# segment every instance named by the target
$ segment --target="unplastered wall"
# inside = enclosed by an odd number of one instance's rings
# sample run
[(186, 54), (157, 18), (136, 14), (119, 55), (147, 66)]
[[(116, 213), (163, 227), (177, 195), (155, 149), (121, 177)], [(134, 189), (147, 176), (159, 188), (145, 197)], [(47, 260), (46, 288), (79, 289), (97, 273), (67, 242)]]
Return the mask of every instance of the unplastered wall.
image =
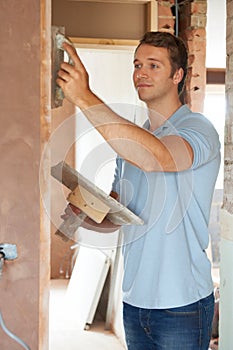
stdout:
[(187, 45), (189, 51), (188, 70), (186, 85), (186, 96), (185, 101), (194, 112), (203, 112), (205, 95), (206, 81), (206, 34), (207, 12), (207, 0), (194, 0), (192, 1), (182, 2), (179, 7), (179, 35), (183, 38)]
[(219, 346), (219, 350), (230, 350), (233, 340), (232, 328), (233, 326), (233, 304), (232, 300), (233, 288), (233, 263), (232, 259), (233, 255), (233, 199), (232, 194), (233, 180), (233, 158), (232, 154), (233, 136), (232, 128), (233, 118), (232, 112), (233, 106), (233, 87), (232, 83), (233, 63), (233, 41), (232, 36), (233, 14), (233, 0), (227, 0), (226, 3), (227, 16), (226, 29), (226, 109), (225, 132), (224, 159), (224, 186), (223, 205), (221, 211), (221, 246), (220, 251), (221, 255), (220, 268), (220, 274), (221, 278), (220, 283), (220, 318), (219, 335), (220, 339)]
[[(49, 233), (46, 216), (43, 212), (41, 201), (39, 174), (41, 150), (49, 132), (48, 92), (41, 79), (41, 72), (43, 68), (48, 80), (50, 78), (47, 69), (49, 62), (48, 51), (44, 42), (49, 43), (45, 29), (49, 24), (49, 6), (46, 1), (30, 0), (14, 0), (8, 1), (2, 0), (0, 4), (1, 50), (0, 109), (1, 126), (0, 131), (1, 174), (0, 191), (1, 195), (0, 210), (0, 243), (16, 244), (18, 255), (17, 259), (4, 262), (2, 278), (0, 280), (0, 309), (5, 323), (8, 329), (22, 339), (32, 349), (48, 350), (48, 319), (47, 315), (48, 309), (49, 248)], [(20, 346), (0, 329), (0, 349), (18, 350)], [(43, 174), (47, 176), (46, 166)], [(41, 121), (43, 125), (43, 132), (41, 132)], [(44, 96), (42, 100), (41, 96), (42, 89)], [(50, 191), (45, 185), (44, 190)], [(43, 31), (43, 40), (40, 32)]]
[(174, 0), (170, 0), (162, 1), (158, 0), (158, 30), (166, 31), (175, 34), (178, 29), (178, 34), (186, 43), (189, 52), (188, 71), (186, 83), (186, 90), (183, 95), (183, 101), (188, 104), (192, 111), (203, 112), (204, 104), (206, 81), (206, 33), (207, 11), (207, 0), (201, 0), (183, 1), (179, 3), (176, 11), (175, 5), (176, 1)]

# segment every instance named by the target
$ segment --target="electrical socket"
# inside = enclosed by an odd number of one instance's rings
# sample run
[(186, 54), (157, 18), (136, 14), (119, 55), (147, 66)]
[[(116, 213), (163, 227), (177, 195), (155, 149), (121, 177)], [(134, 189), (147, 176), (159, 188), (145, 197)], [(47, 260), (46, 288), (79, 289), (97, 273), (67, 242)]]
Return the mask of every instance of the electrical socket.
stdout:
[(0, 243), (0, 254), (2, 254), (4, 259), (7, 260), (12, 260), (16, 259), (18, 255), (17, 252), (17, 248), (15, 244), (4, 243)]

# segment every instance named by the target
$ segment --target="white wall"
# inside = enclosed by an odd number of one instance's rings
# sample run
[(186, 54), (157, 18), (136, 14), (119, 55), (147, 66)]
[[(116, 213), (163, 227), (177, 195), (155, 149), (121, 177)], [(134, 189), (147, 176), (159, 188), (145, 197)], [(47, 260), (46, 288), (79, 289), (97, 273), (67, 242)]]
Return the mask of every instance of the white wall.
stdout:
[[(113, 109), (125, 118), (141, 123), (141, 115), (136, 106), (142, 105), (138, 98), (132, 82), (133, 62), (134, 47), (126, 49), (108, 49), (78, 48), (77, 50), (89, 73), (90, 81), (90, 85), (93, 91), (109, 105)], [(91, 126), (84, 116), (77, 114), (77, 125), (76, 164), (78, 169), (82, 172), (84, 176), (90, 177), (90, 172), (95, 171), (95, 182), (104, 189), (108, 190), (111, 185), (111, 180), (108, 175), (113, 171), (115, 163), (114, 161), (115, 153), (108, 147), (103, 139)], [(107, 153), (103, 157), (103, 151)]]
[[(93, 91), (109, 105), (113, 109), (123, 117), (140, 124), (146, 119), (146, 110), (144, 110), (143, 105), (138, 98), (132, 82), (134, 47), (124, 48), (115, 48), (78, 48), (77, 50), (89, 74), (90, 80), (90, 85)], [(77, 108), (76, 131), (76, 167), (80, 173), (86, 177), (107, 193), (110, 192), (114, 174), (116, 154), (87, 120)], [(102, 247), (108, 247), (115, 246), (117, 237), (114, 235), (102, 235), (81, 229), (80, 234), (83, 244), (85, 244)]]
[(206, 66), (209, 68), (226, 68), (226, 0), (208, 0), (207, 5), (207, 37), (206, 60)]

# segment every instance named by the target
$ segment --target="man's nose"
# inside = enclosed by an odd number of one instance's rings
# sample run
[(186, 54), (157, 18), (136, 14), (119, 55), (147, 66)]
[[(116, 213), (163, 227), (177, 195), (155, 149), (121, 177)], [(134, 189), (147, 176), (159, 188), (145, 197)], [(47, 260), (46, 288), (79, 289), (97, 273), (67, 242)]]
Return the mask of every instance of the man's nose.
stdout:
[(136, 78), (138, 79), (147, 78), (148, 76), (145, 70), (142, 70), (136, 74)]

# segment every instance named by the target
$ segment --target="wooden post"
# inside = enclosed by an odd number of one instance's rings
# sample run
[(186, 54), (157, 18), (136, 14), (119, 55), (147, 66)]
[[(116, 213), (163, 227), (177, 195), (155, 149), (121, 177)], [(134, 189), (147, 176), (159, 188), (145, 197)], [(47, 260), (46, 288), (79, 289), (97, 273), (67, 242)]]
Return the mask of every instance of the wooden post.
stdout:
[[(50, 106), (51, 86), (49, 83), (51, 79), (51, 19), (51, 0), (40, 0), (40, 15), (41, 21), (40, 26), (41, 30), (40, 37), (41, 61), (40, 72), (40, 136), (41, 152), (43, 152), (44, 148), (48, 141), (50, 135), (51, 121), (51, 110)], [(40, 248), (39, 271), (39, 313), (38, 346), (38, 350), (47, 350), (49, 347), (49, 292), (50, 270), (50, 219), (47, 214), (44, 204), (41, 199), (40, 208)], [(42, 161), (41, 165), (43, 168), (40, 174), (40, 187), (41, 197), (50, 199), (50, 187), (49, 182), (50, 166), (50, 154), (47, 153)]]
[(151, 0), (147, 5), (147, 31), (157, 31), (158, 29), (158, 2), (155, 0)]

